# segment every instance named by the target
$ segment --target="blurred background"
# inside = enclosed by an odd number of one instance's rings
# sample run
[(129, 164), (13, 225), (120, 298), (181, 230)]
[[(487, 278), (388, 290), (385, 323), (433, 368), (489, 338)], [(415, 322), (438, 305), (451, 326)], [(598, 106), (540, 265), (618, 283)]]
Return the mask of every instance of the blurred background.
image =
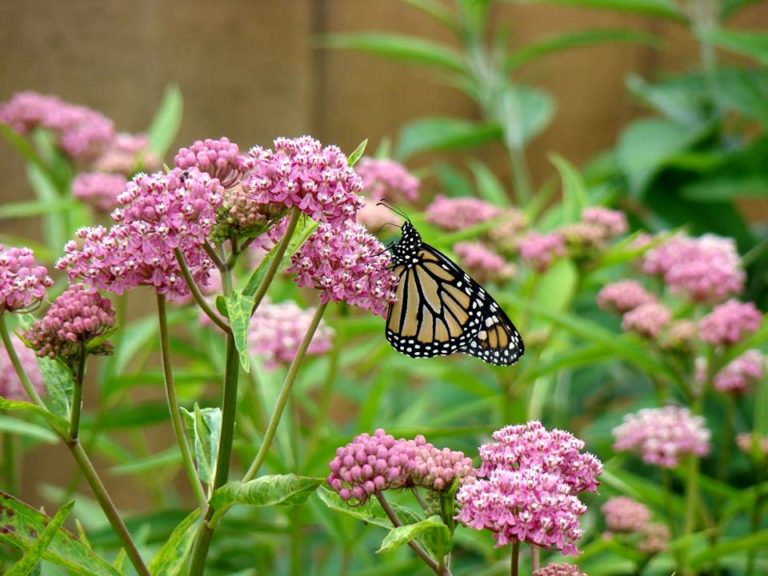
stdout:
[[(323, 47), (327, 34), (387, 31), (455, 44), (455, 38), (429, 16), (403, 2), (391, 0), (285, 0), (281, 2), (230, 0), (214, 3), (201, 0), (134, 0), (130, 2), (91, 0), (39, 0), (27, 2), (8, 0), (0, 1), (0, 102), (21, 90), (33, 90), (91, 107), (112, 118), (120, 131), (144, 132), (170, 83), (178, 86), (184, 98), (183, 120), (171, 151), (201, 138), (226, 136), (244, 148), (259, 144), (268, 146), (274, 137), (310, 133), (325, 143), (335, 143), (349, 153), (366, 137), (373, 152), (384, 139), (394, 139), (402, 125), (421, 116), (442, 116), (478, 120), (482, 117), (475, 103), (449, 85), (433, 70), (364, 53)], [(525, 151), (536, 187), (556, 175), (546, 155), (554, 151), (580, 166), (617, 142), (620, 132), (631, 120), (651, 113), (626, 87), (626, 77), (631, 73), (653, 82), (697, 67), (699, 47), (686, 29), (671, 21), (644, 15), (608, 12), (565, 6), (501, 3), (494, 7), (492, 25), (507, 32), (507, 43), (517, 48), (563, 33), (596, 28), (628, 29), (651, 34), (657, 42), (613, 42), (558, 52), (520, 67), (516, 79), (552, 93), (556, 106), (553, 120)], [(33, 486), (56, 470), (66, 479), (72, 467), (64, 450), (40, 448), (25, 465), (22, 497), (33, 504), (41, 501)], [(0, 203), (33, 198), (22, 160), (5, 141), (0, 141)], [(510, 183), (504, 148), (497, 142), (473, 148), (471, 154), (489, 165), (503, 182)], [(731, 28), (765, 28), (768, 24), (768, 2), (753, 2), (728, 23)], [(131, 482), (110, 478), (120, 505), (142, 508)], [(32, 227), (27, 219), (0, 220), (2, 233), (28, 235)], [(426, 153), (408, 159), (409, 167), (416, 170), (441, 158), (451, 162), (451, 153)], [(768, 200), (751, 199), (747, 212), (752, 223), (767, 219)], [(168, 445), (165, 427), (157, 431), (157, 446)], [(436, 182), (427, 180), (428, 197), (437, 190)]]

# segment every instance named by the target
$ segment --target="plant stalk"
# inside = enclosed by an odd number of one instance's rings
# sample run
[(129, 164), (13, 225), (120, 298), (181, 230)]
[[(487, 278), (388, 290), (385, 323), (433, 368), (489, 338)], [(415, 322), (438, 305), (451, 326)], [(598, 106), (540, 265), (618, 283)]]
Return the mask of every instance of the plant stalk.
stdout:
[(85, 344), (81, 343), (78, 354), (78, 361), (76, 369), (73, 390), (72, 410), (70, 420), (69, 436), (71, 440), (78, 440), (79, 434), (79, 430), (83, 400), (83, 390), (85, 371), (85, 365), (87, 354)]
[(512, 544), (512, 550), (510, 564), (510, 576), (519, 576), (519, 565), (520, 545), (519, 541), (515, 540)]
[(180, 250), (177, 247), (174, 251), (175, 256), (185, 280), (195, 301), (201, 309), (210, 319), (210, 320), (226, 333), (230, 332), (231, 328), (227, 322), (208, 304), (192, 276)]
[(252, 312), (256, 310), (264, 297), (281, 264), (284, 255), (297, 226), (301, 213), (297, 207), (293, 207), (291, 211), (290, 219), (285, 233), (277, 247), (276, 251), (265, 276), (254, 296), (254, 302)]

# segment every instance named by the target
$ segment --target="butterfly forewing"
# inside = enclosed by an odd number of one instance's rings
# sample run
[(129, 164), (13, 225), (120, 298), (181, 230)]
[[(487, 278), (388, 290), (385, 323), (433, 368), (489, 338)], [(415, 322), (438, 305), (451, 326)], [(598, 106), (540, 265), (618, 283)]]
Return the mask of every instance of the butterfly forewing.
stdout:
[(520, 335), (505, 313), (491, 296), (465, 272), (438, 250), (424, 243), (409, 222), (403, 226), (403, 238), (393, 246), (394, 273), (401, 279), (397, 291), (397, 302), (390, 306), (386, 327), (386, 337), (395, 349), (409, 356), (422, 358), (461, 352), (468, 353), (494, 365), (512, 365), (523, 354), (524, 348)]

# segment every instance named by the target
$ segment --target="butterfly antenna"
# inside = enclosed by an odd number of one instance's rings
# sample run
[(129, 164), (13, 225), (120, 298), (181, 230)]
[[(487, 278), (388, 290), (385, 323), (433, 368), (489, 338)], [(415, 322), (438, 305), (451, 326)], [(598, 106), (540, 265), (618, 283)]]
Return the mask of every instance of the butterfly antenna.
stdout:
[(377, 206), (380, 205), (385, 207), (403, 218), (410, 223), (410, 219), (405, 212), (397, 208), (386, 199), (383, 199), (377, 202)]

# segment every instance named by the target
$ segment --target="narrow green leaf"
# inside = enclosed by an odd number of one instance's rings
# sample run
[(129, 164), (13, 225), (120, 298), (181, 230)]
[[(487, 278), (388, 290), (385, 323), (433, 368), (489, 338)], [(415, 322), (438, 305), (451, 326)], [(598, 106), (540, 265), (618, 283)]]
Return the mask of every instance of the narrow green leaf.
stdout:
[(222, 412), (220, 408), (200, 408), (196, 402), (192, 412), (182, 408), (182, 412), (186, 418), (188, 428), (192, 433), (196, 464), (200, 479), (207, 485), (212, 485), (215, 473), (221, 427)]
[(44, 357), (37, 359), (41, 374), (42, 374), (47, 392), (47, 404), (52, 412), (65, 419), (69, 419), (71, 408), (71, 399), (73, 388), (73, 382), (72, 375), (68, 368), (61, 362)]
[(33, 572), (41, 560), (43, 555), (58, 531), (62, 526), (71, 512), (74, 506), (74, 501), (71, 501), (60, 508), (54, 516), (46, 525), (43, 531), (39, 535), (36, 540), (24, 553), (21, 559), (12, 566), (5, 572), (6, 576), (27, 576)]
[(630, 75), (626, 82), (628, 89), (636, 96), (649, 106), (660, 112), (669, 119), (683, 125), (695, 127), (705, 122), (711, 112), (707, 109), (710, 105), (706, 91), (705, 78), (700, 75), (688, 75), (652, 84), (637, 75)]
[(211, 501), (213, 506), (217, 508), (229, 504), (243, 504), (261, 507), (283, 505), (295, 505), (304, 502), (325, 481), (321, 478), (304, 477), (291, 474), (283, 475), (266, 475), (245, 483), (237, 482), (231, 482), (216, 490)]
[(481, 195), (486, 200), (494, 204), (501, 206), (510, 205), (509, 197), (503, 185), (496, 176), (485, 163), (472, 159), (468, 163), (475, 180), (476, 186)]
[(122, 476), (138, 474), (156, 473), (160, 469), (175, 466), (181, 463), (181, 456), (177, 446), (175, 446), (170, 449), (144, 458), (132, 459), (126, 463), (111, 467), (109, 472), (116, 476)]
[(51, 214), (57, 214), (72, 210), (77, 204), (74, 200), (68, 199), (62, 199), (48, 202), (44, 201), (18, 202), (0, 205), (0, 219), (24, 218), (29, 217)]
[(680, 22), (684, 22), (687, 20), (685, 16), (679, 9), (673, 0), (525, 0), (526, 3), (537, 4), (549, 4), (601, 9), (654, 16)]
[(182, 574), (188, 556), (191, 551), (197, 527), (197, 521), (201, 510), (196, 509), (183, 520), (174, 530), (153, 558), (148, 567), (152, 576), (176, 576)]
[(348, 158), (348, 165), (353, 168), (356, 164), (364, 154), (368, 143), (368, 139), (364, 139), (352, 153)]
[(9, 125), (0, 122), (0, 135), (20, 154), (24, 157), (26, 161), (43, 171), (47, 171), (44, 161), (26, 138), (16, 132)]
[(748, 535), (721, 541), (717, 544), (708, 546), (705, 550), (693, 555), (689, 562), (690, 569), (697, 570), (713, 560), (730, 554), (751, 551), (765, 551), (768, 547), (768, 530), (763, 530)]
[(534, 304), (555, 313), (566, 310), (573, 298), (578, 280), (578, 271), (575, 264), (569, 259), (561, 259), (556, 262), (545, 272), (540, 275), (532, 300)]
[[(42, 559), (64, 568), (71, 574), (82, 576), (120, 576), (119, 572), (106, 560), (99, 556), (85, 543), (59, 525), (50, 530), (50, 541), (46, 543), (41, 554)], [(7, 494), (0, 493), (0, 534), (0, 541), (25, 552), (36, 546), (42, 534), (47, 534), (54, 520)], [(66, 512), (70, 512), (65, 508), (59, 513)], [(63, 524), (64, 519), (57, 514)]]
[(241, 366), (245, 372), (250, 372), (250, 354), (248, 346), (248, 336), (250, 328), (251, 314), (254, 303), (254, 298), (235, 291), (224, 298), (236, 348), (238, 350)]
[(723, 21), (734, 15), (744, 8), (760, 2), (762, 0), (721, 0), (720, 5), (720, 16)]
[(462, 119), (454, 118), (422, 118), (406, 124), (401, 128), (396, 146), (395, 157), (401, 161), (421, 152), (454, 150), (474, 147), (491, 141), (498, 140), (502, 135), (502, 128), (496, 124), (480, 124)]
[(637, 43), (656, 47), (659, 43), (658, 39), (653, 35), (629, 29), (609, 29), (582, 30), (575, 32), (562, 34), (529, 43), (524, 47), (513, 52), (506, 58), (506, 66), (508, 70), (513, 70), (547, 55), (582, 47), (590, 47), (605, 43), (615, 42), (620, 43)]
[(49, 444), (56, 444), (59, 438), (52, 432), (48, 428), (16, 418), (9, 416), (0, 415), (0, 432), (7, 432), (24, 436), (35, 440), (39, 440)]
[(67, 420), (47, 410), (45, 410), (35, 404), (28, 402), (10, 400), (0, 397), (0, 410), (4, 411), (31, 414), (35, 414), (44, 418), (55, 431), (62, 432), (66, 431), (68, 424)]
[[(43, 202), (57, 202), (61, 200), (54, 177), (47, 168), (42, 168), (36, 164), (27, 164), (27, 178), (35, 192), (38, 199)], [(49, 214), (44, 217), (43, 235), (47, 247), (54, 252), (59, 251), (70, 236), (69, 232), (66, 227), (66, 222), (60, 214), (54, 215)]]
[(583, 178), (579, 172), (572, 164), (562, 157), (556, 154), (551, 154), (549, 158), (559, 172), (562, 182), (562, 224), (576, 222), (580, 220), (582, 211), (587, 205), (587, 198), (586, 185)]
[(458, 24), (454, 15), (445, 5), (438, 0), (403, 0), (404, 2), (421, 10), (425, 13), (431, 16), (444, 25), (453, 30), (458, 29)]
[(509, 146), (521, 148), (538, 135), (548, 126), (554, 116), (555, 102), (550, 94), (540, 89), (518, 84), (508, 86), (503, 95), (500, 109), (498, 113), (499, 119), (503, 126), (505, 138)]
[(673, 494), (666, 494), (664, 489), (655, 481), (638, 476), (612, 465), (607, 465), (600, 477), (601, 482), (623, 494), (635, 499), (655, 506), (662, 510), (669, 503), (675, 512), (682, 513), (685, 508), (685, 503), (680, 496)]
[[(393, 527), (391, 522), (377, 500), (373, 497), (363, 504), (355, 506), (351, 506), (341, 499), (337, 493), (325, 487), (320, 487), (316, 492), (321, 501), (329, 508), (355, 518), (364, 522), (388, 529), (392, 529)], [(414, 512), (407, 508), (397, 505), (394, 503), (390, 503), (392, 507), (403, 522), (414, 523), (422, 520)]]
[(464, 66), (462, 54), (446, 45), (416, 37), (396, 34), (378, 33), (357, 33), (355, 34), (341, 34), (329, 36), (325, 39), (324, 46), (331, 48), (350, 49), (364, 52), (388, 58), (455, 71), (464, 71)]
[(163, 158), (172, 145), (180, 126), (183, 113), (183, 100), (181, 92), (178, 86), (172, 84), (167, 86), (161, 103), (147, 131), (151, 150), (159, 157)]
[(722, 48), (738, 54), (752, 58), (761, 64), (768, 65), (768, 35), (764, 32), (750, 32), (730, 30), (721, 28), (707, 32), (703, 34), (703, 40), (711, 42)]
[(444, 555), (450, 550), (451, 534), (449, 529), (439, 516), (432, 516), (414, 524), (409, 524), (394, 528), (386, 535), (376, 553), (384, 553), (391, 552), (412, 541), (418, 538), (428, 538), (432, 541), (441, 543), (435, 548), (441, 552), (440, 556)]

